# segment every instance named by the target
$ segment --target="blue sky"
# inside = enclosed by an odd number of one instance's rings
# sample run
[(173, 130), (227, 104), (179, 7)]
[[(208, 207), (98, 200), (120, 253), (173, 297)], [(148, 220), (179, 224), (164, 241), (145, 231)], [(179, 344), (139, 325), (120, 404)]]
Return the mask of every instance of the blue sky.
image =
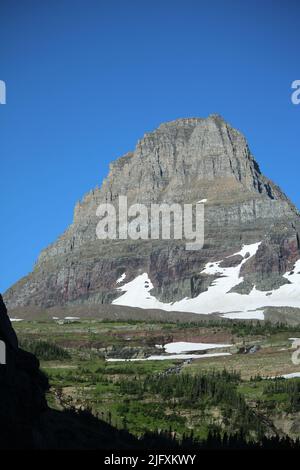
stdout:
[(56, 239), (72, 220), (74, 203), (86, 192), (100, 183), (107, 173), (109, 162), (134, 148), (137, 139), (164, 121), (190, 116), (204, 117), (217, 112), (246, 135), (251, 149), (265, 174), (278, 184), (300, 208), (299, 169), (300, 106), (291, 104), (291, 82), (300, 78), (299, 48), (300, 40), (299, 15), (300, 9), (298, 0), (217, 0), (213, 2), (204, 0), (125, 0), (0, 0), (0, 79), (7, 83), (7, 105), (0, 105), (1, 209), (0, 253), (1, 259), (0, 292), (31, 270), (40, 250)]

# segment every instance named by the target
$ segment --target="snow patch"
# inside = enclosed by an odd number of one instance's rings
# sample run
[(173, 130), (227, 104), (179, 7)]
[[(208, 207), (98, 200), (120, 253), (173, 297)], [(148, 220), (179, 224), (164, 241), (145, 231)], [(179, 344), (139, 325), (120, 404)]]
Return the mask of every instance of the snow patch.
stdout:
[(164, 345), (165, 352), (168, 353), (176, 353), (176, 354), (189, 352), (193, 351), (197, 351), (210, 349), (223, 348), (230, 347), (233, 345), (229, 344), (206, 343), (179, 342), (172, 342), (174, 343), (169, 343)]
[(277, 376), (272, 377), (272, 379), (281, 378), (287, 379), (294, 378), (300, 378), (300, 372), (293, 372), (295, 373), (291, 373)]
[(289, 341), (292, 341), (292, 343), (291, 347), (294, 348), (298, 348), (300, 345), (300, 338), (288, 338)]
[(184, 354), (162, 355), (153, 355), (146, 358), (121, 359), (117, 358), (109, 358), (105, 360), (108, 362), (124, 362), (128, 361), (133, 362), (137, 361), (156, 360), (168, 360), (181, 359), (185, 360), (192, 359), (202, 359), (214, 357), (228, 356), (232, 356), (231, 355), (230, 353), (211, 353), (209, 354)]
[(126, 278), (126, 274), (125, 272), (117, 279), (116, 283), (118, 284), (122, 282), (124, 282), (122, 281)]
[(224, 268), (220, 266), (223, 260), (207, 263), (201, 273), (220, 276), (212, 282), (206, 291), (193, 298), (185, 298), (172, 303), (163, 303), (149, 293), (154, 288), (146, 272), (141, 274), (131, 281), (118, 288), (122, 295), (113, 301), (112, 304), (150, 309), (158, 309), (169, 311), (189, 312), (202, 314), (219, 313), (230, 314), (226, 318), (264, 319), (263, 310), (257, 310), (268, 306), (281, 307), (300, 307), (300, 259), (295, 263), (293, 271), (284, 274), (284, 278), (288, 279), (290, 283), (268, 292), (258, 291), (255, 286), (249, 294), (243, 294), (230, 292), (233, 288), (244, 281), (240, 274), (241, 267), (252, 257), (256, 254), (261, 242), (243, 246), (241, 250), (226, 258), (237, 255), (242, 256), (242, 260), (237, 266)]
[(234, 312), (220, 315), (224, 318), (233, 319), (251, 319), (264, 320), (264, 311), (262, 310), (254, 310), (256, 311), (238, 312)]

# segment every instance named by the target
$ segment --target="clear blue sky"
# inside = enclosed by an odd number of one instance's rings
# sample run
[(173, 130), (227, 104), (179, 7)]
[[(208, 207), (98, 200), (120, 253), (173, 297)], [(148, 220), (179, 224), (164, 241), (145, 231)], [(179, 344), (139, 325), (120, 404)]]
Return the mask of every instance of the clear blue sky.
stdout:
[(72, 219), (74, 204), (85, 192), (100, 184), (108, 169), (108, 162), (134, 148), (137, 139), (164, 121), (189, 116), (204, 117), (212, 113), (219, 113), (234, 126), (243, 131), (264, 173), (280, 185), (290, 198), (300, 207), (299, 180), (300, 107), (291, 104), (291, 82), (300, 78), (300, 55), (299, 0), (276, 0), (196, 0), (0, 0), (0, 78), (7, 84), (7, 104), (0, 107), (1, 203), (1, 269), (0, 292), (31, 270), (40, 250), (62, 233)]

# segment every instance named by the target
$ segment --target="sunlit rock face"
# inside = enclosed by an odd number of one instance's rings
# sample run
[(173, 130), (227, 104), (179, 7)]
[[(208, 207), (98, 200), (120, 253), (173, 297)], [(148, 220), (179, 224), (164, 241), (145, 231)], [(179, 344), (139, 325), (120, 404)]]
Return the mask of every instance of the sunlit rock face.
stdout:
[[(201, 308), (201, 295), (205, 293), (220, 273), (209, 274), (204, 270), (208, 263), (219, 262), (239, 265), (241, 258), (226, 258), (239, 252), (244, 245), (260, 244), (255, 253), (241, 264), (238, 275), (241, 279), (231, 289), (231, 293), (247, 296), (255, 288), (264, 292), (277, 289), (289, 283), (289, 278), (284, 275), (294, 269), (295, 264), (300, 257), (299, 245), (300, 219), (298, 211), (278, 187), (263, 175), (251, 152), (244, 136), (216, 114), (204, 119), (200, 118), (180, 119), (160, 125), (155, 131), (146, 134), (138, 142), (134, 151), (126, 154), (112, 163), (109, 174), (99, 189), (92, 190), (75, 207), (73, 223), (60, 238), (41, 253), (32, 273), (19, 281), (6, 292), (5, 297), (9, 309), (32, 305), (43, 307), (76, 304), (93, 304), (112, 303), (123, 295), (119, 288), (146, 272), (151, 284), (151, 294), (158, 302), (168, 304), (182, 300), (199, 298), (197, 312), (211, 312), (206, 304)], [(128, 240), (101, 241), (96, 238), (96, 228), (99, 218), (95, 215), (98, 204), (106, 202), (117, 203), (120, 195), (126, 195), (129, 203), (165, 203), (195, 204), (200, 200), (205, 200), (205, 242), (202, 250), (196, 251), (186, 251), (184, 241), (172, 240)], [(117, 282), (125, 272), (127, 278)]]

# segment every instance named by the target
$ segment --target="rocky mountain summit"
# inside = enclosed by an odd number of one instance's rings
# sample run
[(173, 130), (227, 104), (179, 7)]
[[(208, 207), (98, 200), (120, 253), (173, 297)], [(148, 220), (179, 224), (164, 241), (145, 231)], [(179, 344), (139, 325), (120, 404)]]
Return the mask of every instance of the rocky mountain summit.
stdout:
[[(205, 118), (187, 118), (165, 123), (139, 140), (134, 151), (126, 154), (111, 164), (110, 171), (101, 188), (92, 190), (75, 206), (73, 223), (58, 240), (42, 251), (32, 273), (22, 279), (9, 289), (4, 296), (9, 309), (32, 306), (49, 307), (70, 305), (114, 303), (124, 305), (201, 313), (213, 313), (218, 305), (208, 306), (212, 298), (225, 295), (230, 301), (223, 313), (233, 312), (235, 299), (239, 313), (270, 306), (300, 307), (300, 281), (297, 276), (300, 267), (297, 263), (300, 258), (300, 216), (296, 208), (276, 185), (263, 175), (249, 148), (245, 137), (216, 114)], [(96, 236), (96, 227), (99, 220), (95, 213), (99, 204), (109, 202), (117, 205), (120, 194), (128, 197), (128, 204), (174, 203), (185, 204), (205, 200), (205, 239), (203, 250), (186, 252), (184, 240), (99, 240)], [(130, 288), (142, 295), (130, 296)], [(224, 278), (236, 279), (224, 285)], [(193, 302), (180, 303), (184, 298)], [(220, 289), (210, 290), (218, 285)]]

